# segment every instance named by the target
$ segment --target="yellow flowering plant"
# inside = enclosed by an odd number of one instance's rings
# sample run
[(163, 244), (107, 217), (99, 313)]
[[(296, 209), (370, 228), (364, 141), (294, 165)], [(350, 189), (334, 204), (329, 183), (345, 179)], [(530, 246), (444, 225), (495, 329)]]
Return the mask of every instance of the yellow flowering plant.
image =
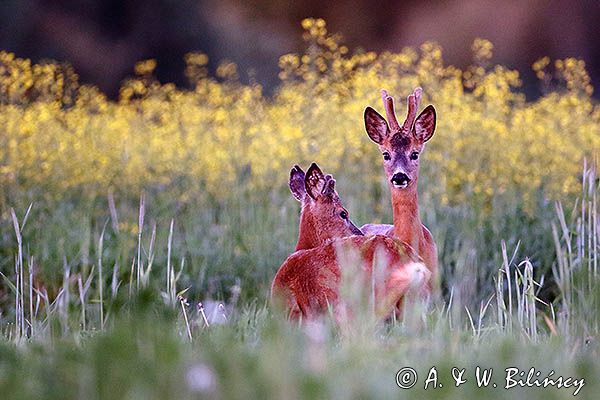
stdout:
[(272, 97), (266, 96), (259, 85), (240, 83), (235, 65), (226, 61), (218, 67), (218, 79), (208, 77), (206, 54), (188, 54), (186, 72), (194, 90), (185, 90), (159, 82), (152, 76), (157, 63), (153, 60), (140, 61), (134, 68), (135, 76), (123, 84), (118, 102), (109, 101), (97, 88), (79, 84), (72, 68), (58, 64), (36, 64), (6, 52), (0, 53), (0, 163), (1, 204), (6, 206), (9, 196), (42, 194), (50, 200), (72, 189), (90, 195), (116, 190), (136, 196), (144, 188), (165, 187), (183, 179), (192, 191), (203, 191), (218, 199), (228, 195), (226, 187), (244, 176), (244, 185), (254, 190), (280, 188), (285, 185), (284, 174), (291, 165), (317, 160), (329, 171), (352, 178), (356, 190), (381, 184), (379, 157), (364, 133), (362, 113), (367, 104), (380, 108), (379, 91), (383, 87), (402, 100), (417, 84), (424, 88), (424, 104), (433, 103), (438, 111), (438, 129), (426, 152), (423, 173), (431, 183), (421, 187), (443, 204), (463, 203), (473, 196), (486, 199), (510, 191), (522, 195), (525, 201), (542, 188), (549, 197), (577, 193), (582, 159), (594, 157), (600, 147), (600, 109), (591, 98), (592, 88), (582, 60), (556, 60), (554, 71), (547, 71), (551, 61), (545, 57), (532, 66), (543, 84), (552, 89), (536, 101), (524, 101), (518, 72), (491, 63), (493, 45), (482, 38), (473, 43), (474, 64), (464, 70), (443, 64), (442, 49), (434, 43), (424, 43), (419, 49), (407, 48), (398, 53), (349, 52), (338, 36), (329, 34), (322, 19), (307, 19), (302, 22), (307, 48), (305, 54), (288, 54), (280, 57), (281, 83)]

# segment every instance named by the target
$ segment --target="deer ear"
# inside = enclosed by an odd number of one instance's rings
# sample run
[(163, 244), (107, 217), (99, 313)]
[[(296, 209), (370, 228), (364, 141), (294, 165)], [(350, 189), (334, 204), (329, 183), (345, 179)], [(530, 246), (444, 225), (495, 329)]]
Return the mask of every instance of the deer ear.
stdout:
[(299, 201), (303, 201), (306, 193), (305, 184), (305, 174), (303, 170), (297, 165), (296, 165), (290, 170), (289, 187), (291, 192), (294, 198)]
[(312, 163), (307, 172), (306, 173), (304, 183), (306, 192), (312, 199), (316, 199), (320, 195), (322, 194), (325, 187), (325, 178), (320, 168), (316, 163)]
[(371, 139), (373, 141), (378, 144), (382, 144), (387, 137), (390, 131), (387, 123), (385, 119), (371, 107), (367, 107), (364, 112), (364, 116), (365, 126), (367, 133)]
[(423, 143), (427, 142), (433, 135), (435, 130), (436, 124), (436, 114), (435, 109), (432, 105), (428, 105), (421, 113), (416, 119), (413, 128), (413, 133), (416, 139)]

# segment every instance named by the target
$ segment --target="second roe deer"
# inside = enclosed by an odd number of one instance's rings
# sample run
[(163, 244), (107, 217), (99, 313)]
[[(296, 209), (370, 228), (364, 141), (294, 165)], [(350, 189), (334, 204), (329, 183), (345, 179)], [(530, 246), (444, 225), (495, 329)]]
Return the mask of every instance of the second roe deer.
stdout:
[[(290, 170), (289, 188), (294, 198), (301, 203), (301, 208), (298, 238), (295, 251), (315, 248), (333, 239), (356, 235), (362, 235), (362, 233), (350, 219), (348, 211), (344, 207), (335, 189), (335, 179), (329, 174), (325, 175), (316, 163), (312, 163), (306, 173), (297, 164)], [(287, 305), (288, 314), (292, 319), (296, 319), (302, 314), (296, 303), (292, 302)]]
[[(407, 116), (402, 126), (398, 123), (394, 110), (393, 98), (383, 89), (382, 98), (387, 117), (387, 121), (371, 107), (365, 108), (364, 117), (366, 130), (371, 140), (377, 143), (382, 154), (384, 170), (392, 196), (393, 218), (393, 225), (377, 224), (366, 224), (360, 229), (366, 234), (382, 234), (395, 237), (412, 247), (422, 259), (432, 274), (432, 279), (437, 280), (437, 247), (430, 232), (421, 222), (419, 213), (417, 185), (419, 174), (419, 160), (425, 144), (434, 134), (436, 123), (436, 113), (433, 106), (429, 105), (417, 116), (422, 90), (418, 86), (407, 99), (408, 109)], [(431, 281), (429, 287), (430, 291), (432, 287)]]
[(312, 163), (306, 173), (298, 166), (294, 166), (290, 172), (289, 187), (293, 195), (301, 204), (301, 210), (298, 241), (295, 250), (301, 250), (316, 247), (332, 239), (353, 235), (363, 235), (360, 229), (350, 220), (348, 211), (343, 205), (339, 196), (335, 190), (335, 179), (330, 175), (324, 175), (317, 163)]

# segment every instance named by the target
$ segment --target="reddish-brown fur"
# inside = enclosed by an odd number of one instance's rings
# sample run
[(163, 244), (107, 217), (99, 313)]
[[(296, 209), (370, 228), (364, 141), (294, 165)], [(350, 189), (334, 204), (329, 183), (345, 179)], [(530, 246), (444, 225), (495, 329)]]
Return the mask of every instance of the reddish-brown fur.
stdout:
[[(310, 318), (322, 313), (331, 305), (337, 313), (339, 309), (339, 288), (342, 269), (354, 267), (339, 262), (339, 257), (348, 253), (337, 253), (341, 249), (356, 253), (360, 274), (354, 278), (363, 280), (362, 287), (370, 287), (374, 257), (384, 267), (375, 282), (375, 307), (377, 315), (386, 316), (390, 314), (412, 284), (427, 278), (429, 273), (421, 263), (415, 261), (417, 257), (409, 246), (385, 236), (349, 236), (353, 234), (363, 235), (350, 220), (347, 213), (334, 189), (335, 181), (330, 175), (323, 175), (317, 165), (313, 163), (305, 175), (297, 165), (291, 170), (289, 186), (294, 197), (302, 203), (299, 234), (296, 250), (282, 265), (276, 275), (272, 285), (272, 297), (282, 303), (291, 319), (296, 319), (302, 316)], [(342, 219), (340, 213), (346, 213)]]
[[(351, 279), (360, 279), (362, 287), (370, 287), (373, 283), (375, 312), (377, 317), (386, 318), (392, 314), (410, 287), (418, 287), (429, 279), (429, 272), (422, 263), (413, 261), (417, 258), (408, 245), (386, 236), (353, 236), (334, 240), (316, 248), (297, 251), (288, 257), (277, 272), (272, 285), (272, 297), (281, 302), (288, 312), (291, 318), (297, 318), (300, 312), (304, 318), (312, 318), (325, 312), (331, 307), (336, 315), (347, 312), (346, 305), (340, 294), (340, 281), (344, 270), (353, 275)], [(375, 279), (373, 279), (373, 265), (379, 265)], [(351, 262), (345, 263), (339, 261), (347, 257), (349, 251)]]
[[(418, 194), (417, 187), (419, 171), (419, 160), (425, 144), (433, 135), (435, 128), (435, 109), (430, 105), (417, 117), (422, 90), (418, 88), (407, 98), (408, 108), (407, 118), (401, 127), (395, 116), (392, 97), (382, 90), (382, 97), (388, 121), (370, 107), (365, 108), (365, 124), (367, 132), (370, 138), (379, 145), (379, 149), (384, 157), (384, 169), (392, 197), (393, 217), (394, 225), (378, 224), (366, 224), (361, 229), (365, 235), (380, 234), (395, 237), (412, 247), (423, 260), (430, 272), (434, 283), (438, 278), (437, 247), (429, 230), (421, 223), (418, 205)], [(430, 291), (433, 285), (430, 280), (428, 286)]]
[(324, 175), (318, 165), (313, 163), (305, 174), (299, 166), (294, 166), (290, 173), (289, 187), (294, 197), (300, 202), (302, 207), (300, 216), (299, 233), (296, 250), (308, 249), (319, 246), (332, 239), (354, 235), (362, 235), (362, 233), (349, 218), (349, 213), (343, 205), (339, 196), (335, 190), (335, 179), (330, 175)]
[[(290, 171), (289, 186), (290, 190), (295, 199), (301, 203), (301, 209), (298, 240), (294, 251), (310, 249), (320, 246), (334, 239), (355, 235), (362, 235), (362, 233), (349, 218), (349, 213), (344, 207), (335, 189), (335, 181), (331, 175), (324, 175), (317, 163), (312, 163), (306, 173), (296, 164)], [(301, 311), (296, 303), (290, 303), (287, 308), (291, 317), (295, 319), (301, 315)]]

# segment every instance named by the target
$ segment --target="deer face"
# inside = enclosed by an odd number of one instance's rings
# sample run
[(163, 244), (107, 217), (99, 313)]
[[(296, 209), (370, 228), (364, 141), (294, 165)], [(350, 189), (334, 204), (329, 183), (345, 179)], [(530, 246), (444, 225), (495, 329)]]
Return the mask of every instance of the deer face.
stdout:
[(335, 179), (330, 175), (324, 175), (318, 165), (313, 163), (305, 174), (300, 167), (296, 166), (291, 170), (289, 186), (294, 197), (302, 203), (302, 214), (301, 223), (307, 231), (316, 236), (317, 241), (321, 243), (334, 238), (363, 234), (350, 219), (348, 211), (343, 205), (335, 189)]
[(378, 113), (372, 107), (366, 107), (364, 115), (366, 131), (371, 139), (377, 143), (383, 159), (384, 170), (391, 188), (401, 190), (416, 186), (418, 178), (420, 156), (425, 144), (433, 135), (435, 129), (436, 115), (434, 107), (430, 105), (425, 108), (418, 117), (415, 117), (420, 95), (420, 89), (416, 89), (414, 93), (408, 98), (409, 108), (407, 119), (401, 127), (397, 122), (393, 110), (393, 104), (391, 98), (385, 92), (384, 103), (390, 124)]

